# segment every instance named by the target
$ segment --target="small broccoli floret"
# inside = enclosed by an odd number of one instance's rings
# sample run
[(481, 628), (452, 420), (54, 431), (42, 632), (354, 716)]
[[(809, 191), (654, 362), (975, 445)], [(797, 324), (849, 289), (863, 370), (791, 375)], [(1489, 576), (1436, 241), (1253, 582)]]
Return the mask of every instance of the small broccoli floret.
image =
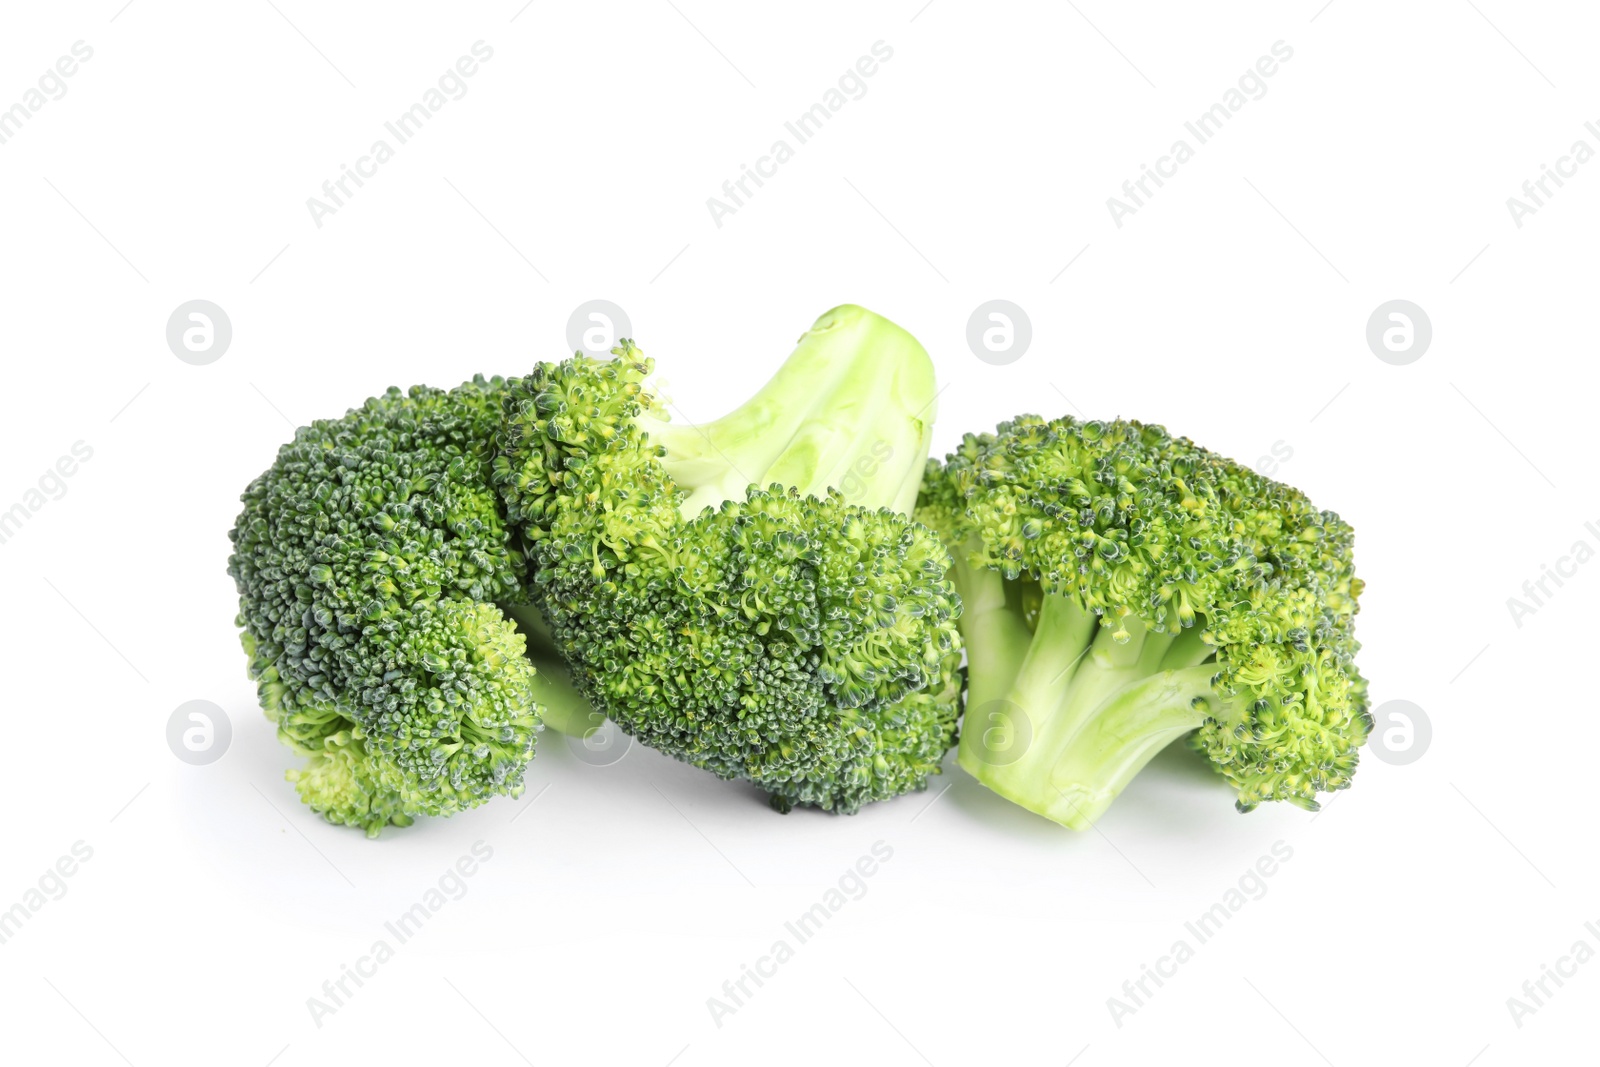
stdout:
[(495, 479), (534, 559), (532, 597), (588, 700), (639, 741), (725, 777), (749, 779), (767, 790), (780, 810), (797, 803), (850, 812), (863, 803), (922, 788), (952, 743), (959, 708), (957, 602), (946, 575), (949, 557), (936, 534), (906, 517), (925, 464), (935, 391), (927, 354), (903, 330), (861, 308), (843, 307), (823, 315), (768, 386), (737, 411), (702, 428), (669, 426), (661, 402), (644, 384), (654, 365), (626, 340), (606, 362), (578, 356), (510, 383)]
[(392, 765), (372, 758), (358, 737), (356, 728), (346, 728), (313, 737), (316, 748), (295, 746), (298, 752), (309, 757), (307, 766), (301, 769), (289, 769), (287, 775), (304, 802), (332, 823), (363, 828), (373, 837), (386, 825), (408, 826), (415, 820), (402, 809), (400, 776)]
[(229, 568), (240, 594), (239, 624), (262, 706), (287, 744), (312, 760), (305, 770), (290, 773), (303, 800), (333, 822), (360, 826), (373, 836), (386, 824), (407, 825), (415, 815), (448, 815), (499, 795), (519, 795), (538, 724), (533, 666), (523, 655), (523, 637), (491, 600), (520, 597), (526, 559), (501, 518), (499, 498), (489, 483), (490, 448), (500, 416), (503, 382), (479, 378), (450, 391), (416, 387), (406, 394), (394, 389), (339, 418), (305, 426), (243, 495)]
[(965, 605), (960, 623), (968, 655), (968, 709), (959, 754), (960, 765), (991, 788), (1028, 809), (1075, 829), (1089, 827), (1157, 751), (1185, 734), (1237, 790), (1240, 811), (1281, 799), (1315, 811), (1317, 793), (1347, 788), (1370, 727), (1364, 678), (1355, 670), (1353, 624), (1361, 582), (1352, 574), (1352, 530), (1333, 513), (1314, 509), (1303, 494), (1150, 425), (1024, 416), (980, 436), (969, 435), (943, 465), (931, 462), (916, 516), (942, 532), (954, 555), (953, 579)]

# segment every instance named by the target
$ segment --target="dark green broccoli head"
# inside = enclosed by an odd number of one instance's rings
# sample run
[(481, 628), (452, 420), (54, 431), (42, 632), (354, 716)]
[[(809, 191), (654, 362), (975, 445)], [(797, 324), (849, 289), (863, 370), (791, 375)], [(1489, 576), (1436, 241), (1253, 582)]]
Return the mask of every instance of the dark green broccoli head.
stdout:
[[(952, 743), (959, 708), (957, 602), (946, 576), (948, 554), (934, 533), (893, 510), (852, 505), (822, 485), (751, 485), (732, 500), (704, 491), (743, 471), (755, 479), (776, 466), (793, 473), (801, 456), (821, 454), (805, 437), (817, 420), (810, 414), (791, 427), (748, 415), (715, 423), (692, 463), (671, 446), (693, 431), (664, 432), (659, 403), (644, 384), (654, 365), (626, 341), (608, 362), (580, 356), (509, 384), (495, 478), (534, 561), (533, 595), (589, 700), (642, 742), (728, 778), (745, 778), (768, 790), (779, 808), (798, 803), (851, 812), (866, 802), (922, 788)], [(874, 467), (869, 474), (889, 491), (902, 493), (907, 472)], [(704, 472), (699, 484), (685, 484), (668, 473), (672, 462)], [(921, 470), (926, 444), (905, 449), (897, 463)], [(860, 431), (848, 452), (867, 454), (883, 438)], [(885, 433), (924, 434), (918, 426), (885, 418)], [(829, 453), (828, 469), (865, 469), (835, 451)], [(796, 397), (794, 405), (829, 406), (812, 394)], [(836, 421), (826, 429), (837, 449), (842, 428)]]
[(1333, 513), (1316, 509), (1302, 493), (1153, 426), (1130, 421), (1092, 422), (1024, 416), (980, 436), (969, 435), (944, 464), (931, 463), (917, 517), (939, 529), (957, 554), (956, 584), (967, 606), (962, 625), (969, 653), (969, 717), (962, 744), (962, 765), (1012, 799), (1068, 825), (1087, 826), (1159, 747), (1193, 730), (1195, 743), (1238, 790), (1241, 811), (1270, 799), (1315, 807), (1317, 793), (1347, 787), (1369, 729), (1365, 681), (1356, 669), (1353, 624), (1361, 583), (1352, 570), (1352, 530)]
[(538, 724), (531, 665), (523, 656), (523, 638), (490, 600), (520, 597), (527, 566), (489, 481), (492, 440), (501, 415), (502, 381), (478, 378), (453, 390), (392, 389), (342, 417), (303, 427), (244, 493), (229, 565), (240, 595), (239, 625), (263, 708), (277, 724), (281, 738), (312, 761), (293, 776), (303, 800), (334, 822), (361, 826), (374, 835), (385, 823), (407, 824), (415, 815), (441, 815), (472, 807), (497, 794), (519, 795)]

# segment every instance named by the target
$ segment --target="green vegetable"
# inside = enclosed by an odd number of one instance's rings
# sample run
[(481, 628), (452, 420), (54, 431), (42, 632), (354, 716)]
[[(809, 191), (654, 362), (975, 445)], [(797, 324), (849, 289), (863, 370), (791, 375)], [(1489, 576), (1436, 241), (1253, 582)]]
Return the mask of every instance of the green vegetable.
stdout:
[(524, 657), (524, 639), (491, 600), (521, 598), (526, 559), (504, 523), (489, 477), (493, 434), (500, 420), (502, 383), (478, 378), (450, 391), (416, 387), (405, 394), (394, 388), (344, 416), (303, 427), (244, 493), (229, 568), (240, 594), (239, 624), (262, 706), (285, 743), (310, 760), (305, 769), (289, 772), (303, 800), (332, 822), (360, 826), (373, 836), (386, 824), (407, 825), (418, 815), (447, 815), (500, 795), (520, 795), (539, 723), (534, 666)]
[(1185, 735), (1237, 790), (1240, 811), (1281, 799), (1315, 811), (1317, 793), (1347, 788), (1370, 727), (1365, 682), (1355, 668), (1353, 622), (1362, 583), (1352, 574), (1352, 530), (1333, 513), (1314, 509), (1304, 495), (1149, 424), (1022, 417), (980, 436), (969, 435), (944, 463), (930, 462), (917, 517), (941, 532), (955, 556), (952, 577), (964, 604), (960, 624), (968, 655), (968, 711), (959, 753), (960, 765), (990, 788), (1033, 812), (1075, 829), (1090, 826), (1156, 752)]
[(863, 803), (923, 788), (953, 741), (959, 702), (958, 604), (946, 575), (950, 559), (936, 535), (908, 517), (926, 459), (936, 390), (927, 354), (905, 331), (863, 309), (845, 306), (822, 315), (771, 381), (741, 408), (701, 428), (669, 425), (664, 404), (645, 384), (654, 364), (627, 340), (605, 361), (579, 356), (510, 383), (493, 479), (535, 565), (529, 593), (586, 697), (635, 739), (725, 777), (748, 779), (767, 790), (780, 811), (801, 803), (850, 813)]

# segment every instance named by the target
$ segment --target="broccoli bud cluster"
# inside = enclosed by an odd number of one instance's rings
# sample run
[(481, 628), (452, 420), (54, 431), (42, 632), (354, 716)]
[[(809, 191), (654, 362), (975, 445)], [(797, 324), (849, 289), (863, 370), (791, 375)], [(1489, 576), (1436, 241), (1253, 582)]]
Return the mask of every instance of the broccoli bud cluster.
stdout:
[(848, 505), (835, 490), (814, 497), (774, 482), (686, 518), (679, 511), (690, 490), (668, 474), (644, 417), (660, 405), (643, 385), (654, 364), (625, 341), (607, 362), (580, 356), (559, 365), (547, 364), (509, 387), (494, 478), (523, 526), (534, 573), (533, 594), (591, 703), (644, 743), (725, 777), (747, 779), (765, 788), (780, 808), (803, 803), (845, 811), (923, 786), (953, 742), (959, 709), (957, 601), (946, 575), (949, 556), (935, 534), (895, 511)]
[(332, 821), (363, 827), (372, 835), (387, 823), (405, 825), (416, 815), (446, 815), (479, 804), (492, 795), (520, 793), (538, 722), (521, 635), (488, 600), (519, 595), (526, 572), (523, 554), (508, 529), (489, 479), (493, 431), (499, 420), (501, 381), (479, 378), (450, 391), (417, 387), (404, 394), (394, 388), (340, 418), (304, 426), (244, 493), (229, 568), (240, 593), (239, 623), (262, 704), (283, 740), (311, 761), (293, 777), (304, 801)]

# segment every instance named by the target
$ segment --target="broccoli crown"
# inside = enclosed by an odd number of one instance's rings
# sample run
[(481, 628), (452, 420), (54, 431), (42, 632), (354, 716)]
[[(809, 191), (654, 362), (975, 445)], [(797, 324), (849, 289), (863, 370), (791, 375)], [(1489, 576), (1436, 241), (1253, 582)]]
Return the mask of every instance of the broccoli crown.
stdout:
[(538, 724), (532, 665), (523, 657), (523, 637), (489, 600), (519, 597), (526, 572), (525, 558), (502, 518), (498, 496), (490, 483), (491, 445), (501, 412), (502, 381), (477, 378), (453, 390), (393, 388), (343, 416), (302, 427), (243, 495), (229, 566), (240, 596), (239, 626), (261, 703), (285, 742), (312, 760), (306, 770), (290, 773), (304, 801), (333, 822), (361, 826), (374, 835), (385, 823), (408, 824), (411, 816), (451, 814), (499, 794), (519, 795)]
[(1237, 790), (1241, 811), (1269, 799), (1316, 807), (1316, 793), (1347, 787), (1370, 726), (1365, 681), (1356, 669), (1353, 624), (1361, 584), (1352, 571), (1352, 529), (1331, 512), (1315, 509), (1305, 495), (1152, 425), (1022, 416), (984, 435), (968, 435), (943, 464), (931, 463), (917, 514), (958, 550), (957, 587), (968, 601), (962, 626), (969, 645), (970, 705), (998, 702), (1026, 717), (1031, 749), (1019, 757), (996, 757), (969, 720), (963, 741), (963, 764), (1007, 795), (1036, 793), (1023, 802), (1069, 825), (1086, 825), (1163, 744), (1196, 728), (1195, 743)]
[[(745, 778), (767, 789), (780, 809), (799, 802), (842, 811), (922, 787), (953, 742), (959, 703), (957, 601), (946, 575), (949, 556), (936, 534), (894, 511), (847, 504), (837, 491), (808, 495), (792, 484), (750, 485), (736, 496), (681, 513), (692, 490), (668, 474), (668, 449), (650, 434), (664, 412), (644, 383), (654, 364), (626, 340), (606, 362), (579, 356), (508, 384), (495, 476), (512, 522), (520, 525), (534, 563), (533, 595), (585, 696), (639, 741), (728, 778)], [(725, 481), (729, 472), (701, 459), (706, 485)], [(745, 454), (737, 469), (766, 471)], [(905, 479), (897, 474), (882, 481), (897, 492)]]

